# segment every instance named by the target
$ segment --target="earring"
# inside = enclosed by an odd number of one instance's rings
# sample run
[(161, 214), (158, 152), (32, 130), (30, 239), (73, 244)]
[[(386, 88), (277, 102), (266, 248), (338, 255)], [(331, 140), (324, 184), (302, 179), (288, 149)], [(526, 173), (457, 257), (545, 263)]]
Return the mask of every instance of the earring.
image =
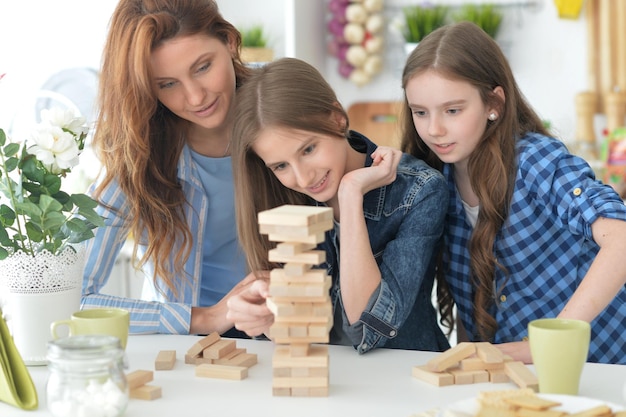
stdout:
[(495, 121), (497, 118), (497, 114), (494, 112), (493, 112), (489, 114), (488, 119), (491, 121)]

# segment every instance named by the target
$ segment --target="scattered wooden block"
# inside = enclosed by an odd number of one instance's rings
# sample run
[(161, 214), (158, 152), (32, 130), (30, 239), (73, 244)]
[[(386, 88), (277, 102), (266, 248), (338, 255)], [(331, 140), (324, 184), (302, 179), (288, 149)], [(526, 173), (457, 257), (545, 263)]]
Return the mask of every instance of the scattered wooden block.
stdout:
[(525, 364), (520, 361), (511, 361), (505, 363), (505, 372), (510, 379), (514, 382), (521, 388), (529, 388), (535, 391), (538, 391), (538, 380), (535, 374), (532, 373)]
[(475, 343), (477, 357), (487, 364), (501, 364), (504, 360), (504, 356), (502, 352), (495, 346), (490, 343), (486, 342), (482, 342), (478, 343)]
[(194, 344), (194, 345), (185, 353), (191, 357), (196, 357), (200, 355), (202, 351), (213, 344), (221, 339), (221, 336), (217, 331), (206, 336)]
[(153, 371), (149, 370), (136, 370), (126, 374), (127, 385), (130, 390), (137, 388), (144, 385), (153, 380)]
[(155, 361), (155, 370), (169, 370), (173, 369), (176, 361), (176, 350), (163, 350), (159, 352)]
[(453, 375), (449, 373), (445, 372), (434, 372), (430, 371), (424, 366), (414, 366), (412, 369), (412, 376), (423, 381), (436, 386), (443, 386), (454, 385), (455, 379)]
[(202, 355), (204, 358), (215, 359), (219, 359), (231, 352), (236, 348), (236, 340), (220, 339), (202, 351)]
[(162, 390), (160, 386), (146, 385), (141, 386), (133, 389), (129, 391), (129, 397), (135, 399), (146, 400), (150, 401), (156, 399), (161, 398), (162, 394)]
[(426, 367), (429, 371), (436, 372), (441, 372), (457, 364), (462, 360), (474, 354), (476, 350), (474, 343), (462, 342), (451, 348), (426, 363)]
[(195, 375), (198, 377), (212, 378), (236, 380), (240, 380), (245, 379), (248, 375), (248, 368), (243, 366), (237, 366), (213, 364), (202, 364), (195, 367)]

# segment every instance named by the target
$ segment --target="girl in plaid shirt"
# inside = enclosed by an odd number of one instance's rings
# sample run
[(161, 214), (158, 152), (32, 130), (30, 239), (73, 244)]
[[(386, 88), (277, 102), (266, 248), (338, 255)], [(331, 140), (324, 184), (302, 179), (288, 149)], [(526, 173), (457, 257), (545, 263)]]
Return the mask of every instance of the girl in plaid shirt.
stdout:
[(569, 153), (561, 141), (551, 136), (518, 88), (508, 63), (495, 41), (475, 25), (465, 22), (442, 27), (425, 38), (408, 58), (402, 79), (406, 102), (402, 123), (404, 130), (402, 149), (439, 169), (447, 179), (450, 198), (447, 212), (443, 261), (439, 269), (458, 308), (458, 317), (468, 340), (496, 342), (506, 354), (528, 363), (532, 361), (527, 341), (527, 327), (530, 320), (546, 317), (580, 319), (591, 323), (592, 333), (589, 361), (626, 364), (626, 261), (626, 207), (617, 193), (609, 186), (598, 181), (586, 161)]

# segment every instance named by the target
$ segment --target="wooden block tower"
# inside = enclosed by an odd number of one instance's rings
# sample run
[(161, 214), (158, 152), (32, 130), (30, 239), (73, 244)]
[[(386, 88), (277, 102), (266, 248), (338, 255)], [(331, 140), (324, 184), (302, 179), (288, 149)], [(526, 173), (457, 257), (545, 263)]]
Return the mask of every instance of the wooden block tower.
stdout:
[(286, 205), (259, 213), (258, 218), (260, 233), (268, 235), (270, 241), (280, 242), (275, 249), (269, 251), (269, 262), (283, 263), (284, 267), (272, 270), (270, 274), (270, 296), (267, 300), (267, 305), (275, 317), (274, 323), (270, 328), (268, 336), (277, 344), (273, 360), (273, 396), (328, 396), (329, 374), (329, 364), (328, 347), (324, 345), (313, 345), (317, 343), (328, 343), (330, 330), (333, 324), (333, 312), (329, 292), (331, 281), (325, 270), (311, 268), (325, 262), (325, 252), (314, 248), (325, 239), (325, 232), (333, 227), (333, 214), (331, 208), (307, 206)]

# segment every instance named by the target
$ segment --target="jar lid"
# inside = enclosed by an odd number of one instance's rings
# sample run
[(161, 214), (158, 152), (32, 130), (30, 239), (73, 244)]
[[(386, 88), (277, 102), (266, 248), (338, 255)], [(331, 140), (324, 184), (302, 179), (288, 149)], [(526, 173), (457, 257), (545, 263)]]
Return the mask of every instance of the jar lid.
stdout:
[(53, 360), (70, 356), (76, 358), (86, 359), (97, 358), (104, 356), (109, 356), (112, 351), (121, 355), (123, 352), (120, 340), (118, 337), (106, 335), (76, 335), (54, 340), (48, 342), (48, 359)]

